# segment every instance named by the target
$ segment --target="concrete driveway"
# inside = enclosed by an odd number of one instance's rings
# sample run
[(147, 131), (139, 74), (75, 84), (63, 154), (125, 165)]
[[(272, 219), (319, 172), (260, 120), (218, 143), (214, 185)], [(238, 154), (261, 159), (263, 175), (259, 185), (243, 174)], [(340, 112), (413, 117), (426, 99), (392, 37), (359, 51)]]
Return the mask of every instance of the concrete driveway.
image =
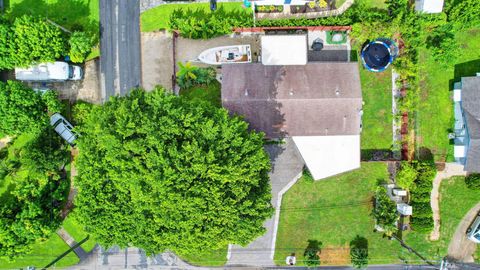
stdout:
[(276, 237), (278, 226), (282, 196), (299, 178), (303, 172), (304, 163), (293, 141), (289, 138), (285, 140), (285, 144), (273, 145), (267, 145), (265, 150), (269, 153), (272, 164), (272, 170), (270, 173), (270, 180), (272, 188), (272, 199), (271, 203), (276, 210), (273, 217), (267, 220), (264, 225), (267, 231), (264, 235), (255, 240), (247, 246), (243, 247), (236, 245), (231, 246), (229, 250), (227, 266), (251, 266), (256, 267), (275, 266), (273, 259), (274, 254)]
[(476, 244), (466, 238), (466, 232), (469, 227), (472, 223), (480, 211), (480, 203), (475, 206), (467, 213), (458, 226), (448, 248), (448, 257), (454, 260), (465, 262), (474, 262), (473, 254), (477, 248)]

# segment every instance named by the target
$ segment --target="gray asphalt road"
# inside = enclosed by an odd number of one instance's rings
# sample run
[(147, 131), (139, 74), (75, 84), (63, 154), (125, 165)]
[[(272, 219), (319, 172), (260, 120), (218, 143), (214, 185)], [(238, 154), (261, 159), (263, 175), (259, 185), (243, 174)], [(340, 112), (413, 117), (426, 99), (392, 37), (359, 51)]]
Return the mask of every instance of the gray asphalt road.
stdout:
[(140, 13), (139, 0), (100, 0), (100, 29), (101, 35), (100, 44), (101, 54), (100, 63), (102, 100), (106, 101), (110, 96), (127, 94), (131, 88), (140, 86), (141, 80), (141, 63), (140, 30), (139, 19)]

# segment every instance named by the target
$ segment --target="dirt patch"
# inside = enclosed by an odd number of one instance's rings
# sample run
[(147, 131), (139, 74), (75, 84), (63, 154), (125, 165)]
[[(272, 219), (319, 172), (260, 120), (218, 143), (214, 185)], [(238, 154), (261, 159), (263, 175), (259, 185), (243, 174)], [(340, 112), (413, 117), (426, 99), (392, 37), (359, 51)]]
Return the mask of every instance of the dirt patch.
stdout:
[(159, 85), (171, 90), (172, 88), (173, 62), (173, 35), (164, 31), (157, 31), (159, 32), (142, 33), (141, 36), (142, 64), (142, 85), (147, 91), (152, 90), (155, 86)]
[(350, 248), (348, 247), (333, 247), (329, 246), (329, 247), (322, 248), (322, 249), (319, 255), (321, 264), (324, 265), (346, 265), (350, 264)]

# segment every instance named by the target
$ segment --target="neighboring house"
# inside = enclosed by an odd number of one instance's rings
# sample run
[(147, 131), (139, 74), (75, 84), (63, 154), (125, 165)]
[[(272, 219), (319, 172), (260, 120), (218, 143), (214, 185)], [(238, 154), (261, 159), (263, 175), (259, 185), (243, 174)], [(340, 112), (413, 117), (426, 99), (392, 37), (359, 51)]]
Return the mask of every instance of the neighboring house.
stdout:
[[(304, 36), (290, 36), (291, 40), (284, 36), (265, 37), (267, 41), (262, 47), (262, 63), (222, 65), (222, 104), (233, 114), (242, 115), (249, 124), (251, 129), (264, 132), (269, 139), (291, 137), (295, 143), (313, 177), (317, 180), (361, 167), (360, 166), (360, 141), (362, 106), (362, 97), (358, 64), (354, 62), (311, 62), (301, 65), (306, 59), (307, 41)], [(292, 52), (292, 47), (286, 46), (286, 52), (275, 46), (284, 47), (285, 44), (290, 44), (297, 50)], [(284, 42), (274, 42), (275, 38), (280, 39)]]
[(460, 82), (454, 83), (454, 106), (455, 118), (454, 131), (455, 135), (454, 144), (454, 156), (456, 161), (464, 165), (464, 170), (468, 172), (475, 172), (480, 173), (480, 73), (477, 73), (477, 77), (463, 77)]
[(415, 10), (419, 12), (428, 13), (441, 13), (443, 9), (444, 1), (445, 0), (415, 0)]

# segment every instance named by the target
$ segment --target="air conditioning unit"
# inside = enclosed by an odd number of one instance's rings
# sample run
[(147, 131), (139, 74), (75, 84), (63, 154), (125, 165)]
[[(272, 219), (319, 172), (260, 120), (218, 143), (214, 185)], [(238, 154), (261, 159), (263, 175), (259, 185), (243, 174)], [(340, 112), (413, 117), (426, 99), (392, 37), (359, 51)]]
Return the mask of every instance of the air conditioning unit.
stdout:
[(400, 203), (398, 204), (397, 205), (397, 210), (401, 215), (408, 216), (412, 215), (413, 209), (412, 210), (412, 206), (409, 205), (404, 203)]
[(394, 195), (399, 196), (407, 196), (407, 192), (406, 190), (398, 189), (394, 189), (393, 192)]

